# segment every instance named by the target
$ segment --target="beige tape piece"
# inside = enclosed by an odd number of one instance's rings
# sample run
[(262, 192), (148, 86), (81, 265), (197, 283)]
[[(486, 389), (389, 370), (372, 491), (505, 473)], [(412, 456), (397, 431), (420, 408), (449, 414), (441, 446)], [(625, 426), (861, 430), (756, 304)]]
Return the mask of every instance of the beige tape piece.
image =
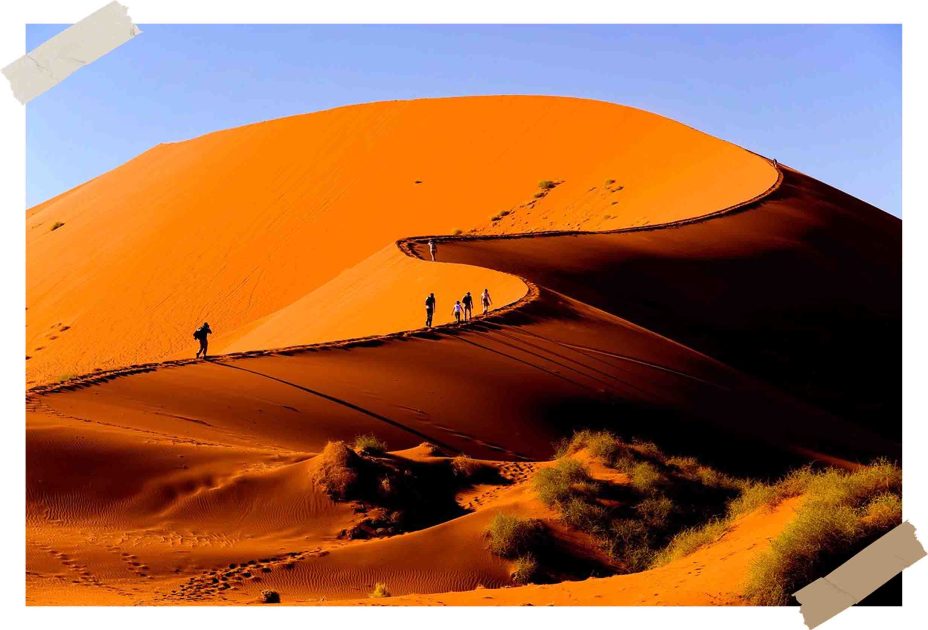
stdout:
[(808, 627), (813, 628), (860, 601), (903, 570), (926, 555), (926, 551), (916, 537), (914, 527), (908, 522), (903, 522), (826, 576), (815, 581), (794, 594), (801, 605), (801, 612)]
[(133, 38), (141, 32), (132, 22), (126, 7), (114, 1), (37, 47), (32, 51), (3, 68), (2, 72), (10, 82), (15, 97), (24, 104), (51, 88), (80, 68), (94, 61)]

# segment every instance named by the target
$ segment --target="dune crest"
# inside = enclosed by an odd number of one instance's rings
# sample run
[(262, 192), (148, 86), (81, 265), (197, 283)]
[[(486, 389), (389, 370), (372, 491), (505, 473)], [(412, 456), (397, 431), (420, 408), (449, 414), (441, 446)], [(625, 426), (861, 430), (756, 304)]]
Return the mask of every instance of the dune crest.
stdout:
[[(434, 287), (440, 302), (435, 323), (450, 322), (450, 307), (464, 286), (475, 292), (489, 287), (497, 307), (520, 298), (526, 289), (510, 278), (482, 269), (425, 269), (384, 253), (395, 240), (418, 234), (450, 234), (456, 231), (497, 234), (563, 229), (601, 230), (660, 223), (705, 214), (753, 197), (771, 186), (777, 174), (765, 161), (737, 147), (660, 116), (613, 104), (571, 98), (505, 96), (396, 101), (347, 107), (249, 125), (154, 148), (110, 172), (29, 210), (27, 218), (27, 375), (30, 385), (53, 382), (74, 374), (187, 356), (196, 349), (190, 332), (205, 319), (217, 330), (211, 341), (213, 352), (262, 349), (416, 328), (423, 324), (424, 286)], [(388, 279), (380, 263), (394, 267)]]

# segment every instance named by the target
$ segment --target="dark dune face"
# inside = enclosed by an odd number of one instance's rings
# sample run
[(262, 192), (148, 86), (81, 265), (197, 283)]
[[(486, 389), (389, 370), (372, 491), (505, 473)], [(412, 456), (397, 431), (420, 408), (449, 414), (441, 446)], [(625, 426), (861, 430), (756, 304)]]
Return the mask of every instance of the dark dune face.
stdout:
[(448, 245), (447, 254), (453, 261), (492, 266), (518, 275), (689, 346), (827, 412), (873, 430), (894, 441), (901, 440), (901, 220), (796, 171), (785, 170), (783, 185), (760, 204), (746, 210), (674, 228), (616, 233), (466, 241)]

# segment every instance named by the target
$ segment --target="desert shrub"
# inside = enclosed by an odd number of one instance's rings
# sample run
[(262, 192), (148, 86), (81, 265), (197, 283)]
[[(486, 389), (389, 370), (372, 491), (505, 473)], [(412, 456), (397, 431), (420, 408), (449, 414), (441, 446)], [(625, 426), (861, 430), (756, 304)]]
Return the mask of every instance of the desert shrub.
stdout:
[(531, 552), (540, 544), (543, 533), (543, 526), (540, 521), (533, 519), (524, 519), (504, 513), (497, 513), (493, 518), (486, 532), (489, 538), (489, 549), (494, 554), (506, 558), (515, 558)]
[(620, 518), (610, 522), (607, 535), (603, 538), (601, 543), (604, 550), (613, 559), (622, 563), (628, 572), (633, 572), (645, 569), (650, 563), (654, 555), (652, 534), (648, 527), (638, 519)]
[(628, 471), (630, 483), (638, 492), (645, 494), (651, 494), (657, 491), (664, 480), (663, 476), (654, 465), (647, 462), (637, 462)]
[(901, 471), (898, 466), (885, 461), (878, 462), (851, 473), (835, 470), (809, 474), (806, 497), (793, 520), (771, 544), (771, 548), (757, 559), (750, 572), (746, 595), (751, 603), (759, 605), (781, 605), (791, 603), (791, 594), (814, 579), (828, 573), (865, 546), (901, 522)]
[(387, 598), (392, 596), (386, 584), (382, 582), (377, 582), (374, 587), (374, 589), (369, 595), (370, 598)]
[(357, 457), (342, 441), (328, 442), (318, 457), (319, 463), (318, 476), (317, 480), (328, 495), (334, 499), (343, 500), (347, 498), (352, 488), (358, 479), (355, 463)]
[(534, 481), (535, 489), (542, 501), (549, 505), (553, 505), (565, 502), (570, 498), (580, 492), (587, 492), (594, 489), (593, 483), (585, 466), (581, 463), (568, 457), (558, 459), (556, 465), (537, 471)]
[(742, 487), (740, 496), (730, 503), (728, 511), (730, 516), (735, 517), (749, 513), (761, 507), (773, 507), (787, 498), (800, 495), (806, 491), (816, 474), (810, 467), (804, 467), (791, 472), (774, 484), (768, 484), (761, 482), (747, 482)]
[(543, 190), (548, 190), (553, 189), (558, 184), (551, 180), (541, 180), (537, 186)]
[(542, 191), (538, 192), (537, 192), (532, 196), (536, 199), (540, 199), (546, 196), (546, 192)]
[(635, 506), (635, 510), (643, 521), (647, 524), (654, 527), (661, 527), (665, 526), (674, 509), (673, 501), (669, 497), (663, 496), (645, 498)]
[(281, 600), (278, 592), (273, 590), (261, 590), (261, 599), (262, 603), (269, 604), (273, 604), (280, 603)]
[(604, 507), (580, 497), (572, 497), (559, 506), (562, 519), (570, 526), (593, 535), (599, 535), (603, 534), (608, 523), (608, 514)]
[(452, 235), (454, 236), (458, 236), (462, 234), (464, 232), (459, 228), (457, 228), (453, 230)]
[(454, 477), (463, 481), (470, 481), (478, 478), (482, 475), (488, 472), (488, 466), (463, 454), (455, 457), (451, 462), (451, 467)]
[(55, 231), (65, 225), (62, 221), (57, 221), (51, 226), (50, 231)]
[(511, 575), (512, 580), (517, 584), (527, 584), (532, 583), (539, 573), (540, 569), (538, 562), (533, 554), (529, 553), (515, 559)]
[(359, 454), (376, 455), (383, 454), (387, 448), (387, 444), (372, 434), (365, 434), (356, 437), (353, 446), (353, 450)]
[(652, 562), (652, 566), (661, 566), (679, 558), (686, 556), (700, 548), (717, 540), (730, 527), (730, 521), (721, 519), (714, 519), (699, 527), (688, 528), (675, 534), (668, 545), (655, 556)]
[(615, 183), (615, 180), (613, 179), (609, 179), (605, 180), (605, 185), (607, 186), (611, 185)]

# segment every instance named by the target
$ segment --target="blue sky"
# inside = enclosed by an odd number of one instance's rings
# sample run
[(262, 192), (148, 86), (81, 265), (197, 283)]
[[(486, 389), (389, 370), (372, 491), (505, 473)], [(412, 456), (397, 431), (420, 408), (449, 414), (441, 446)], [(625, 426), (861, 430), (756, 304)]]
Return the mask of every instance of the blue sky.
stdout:
[[(359, 102), (426, 97), (483, 94), (550, 94), (586, 97), (625, 104), (658, 113), (786, 163), (901, 217), (901, 26), (700, 26), (606, 26), (456, 26), (389, 25), (329, 26), (140, 25), (144, 33), (74, 75), (27, 105), (27, 203), (31, 206), (109, 170), (158, 143), (184, 139), (231, 126)], [(57, 25), (28, 25), (27, 46), (30, 50), (66, 27)]]

